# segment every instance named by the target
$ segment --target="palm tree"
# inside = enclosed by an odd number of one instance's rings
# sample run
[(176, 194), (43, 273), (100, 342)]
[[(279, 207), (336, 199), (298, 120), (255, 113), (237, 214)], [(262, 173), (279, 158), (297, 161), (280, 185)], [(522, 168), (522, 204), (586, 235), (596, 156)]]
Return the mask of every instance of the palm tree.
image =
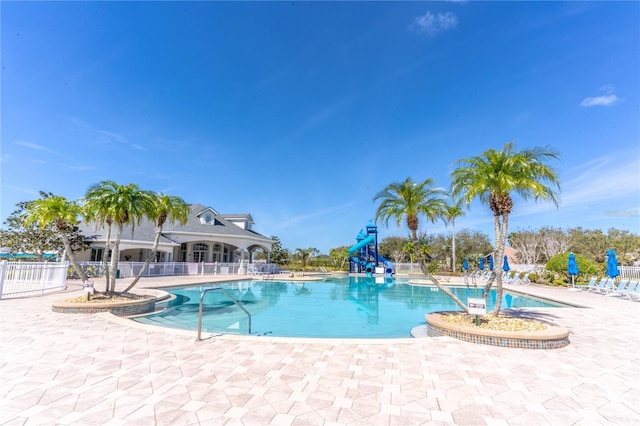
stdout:
[(126, 293), (134, 287), (147, 269), (151, 261), (156, 255), (160, 237), (161, 237), (164, 224), (168, 221), (173, 222), (177, 222), (183, 225), (187, 222), (190, 210), (188, 205), (179, 197), (160, 193), (153, 197), (153, 201), (155, 206), (151, 212), (147, 213), (147, 217), (156, 223), (156, 230), (152, 248), (150, 254), (148, 255), (142, 268), (134, 279), (124, 291)]
[(429, 273), (418, 236), (419, 216), (424, 215), (432, 224), (437, 219), (446, 217), (446, 205), (444, 200), (446, 193), (444, 189), (433, 187), (434, 183), (433, 179), (427, 179), (422, 182), (413, 182), (409, 176), (404, 182), (393, 182), (374, 196), (373, 201), (380, 201), (375, 217), (376, 223), (380, 218), (387, 226), (390, 219), (394, 219), (397, 225), (401, 225), (403, 219), (405, 219), (419, 264), (422, 272), (442, 291), (458, 304), (464, 311), (468, 312), (466, 305), (458, 298), (440, 283)]
[(300, 258), (302, 265), (303, 270), (306, 266), (307, 261), (312, 259), (314, 255), (315, 255), (319, 252), (318, 249), (314, 248), (297, 248), (296, 251), (296, 257)]
[[(546, 164), (547, 160), (558, 159), (558, 154), (551, 149), (537, 147), (520, 151), (515, 151), (513, 142), (509, 142), (499, 151), (492, 149), (485, 151), (482, 155), (460, 160), (454, 164), (458, 167), (452, 171), (452, 193), (454, 197), (460, 197), (468, 206), (477, 196), (482, 204), (488, 205), (494, 215), (495, 237), (495, 247), (494, 258), (497, 262), (503, 259), (508, 227), (508, 219), (513, 207), (512, 193), (516, 193), (523, 199), (550, 200), (557, 206), (558, 202), (555, 190), (560, 188), (558, 176), (552, 167)], [(488, 282), (484, 291), (484, 297), (491, 286), (495, 275), (497, 289), (495, 313), (500, 313), (502, 294), (502, 283), (501, 274), (494, 274)]]
[(411, 240), (407, 240), (403, 246), (402, 249), (403, 253), (407, 254), (409, 255), (410, 263), (413, 264), (413, 253), (415, 252), (415, 248), (412, 241)]
[(107, 246), (105, 252), (109, 253), (110, 243), (110, 231), (112, 223), (116, 228), (116, 234), (107, 277), (107, 291), (114, 292), (116, 284), (116, 273), (119, 257), (119, 248), (123, 230), (125, 225), (132, 224), (132, 234), (136, 223), (139, 224), (142, 218), (152, 214), (155, 207), (153, 200), (153, 193), (142, 190), (135, 184), (120, 185), (112, 181), (103, 181), (90, 187), (85, 196), (85, 203), (84, 207), (88, 218), (96, 221), (100, 225), (107, 225)]
[(462, 207), (462, 200), (457, 200), (452, 204), (446, 205), (446, 214), (445, 214), (447, 222), (451, 223), (452, 227), (452, 272), (456, 272), (456, 243), (455, 224), (455, 220), (457, 217), (464, 216), (465, 212)]
[(68, 201), (63, 196), (50, 196), (27, 203), (25, 211), (21, 218), (26, 226), (34, 224), (44, 229), (48, 224), (53, 223), (63, 243), (67, 256), (78, 274), (83, 281), (89, 280), (85, 271), (80, 267), (76, 258), (69, 239), (69, 234), (79, 222), (79, 218), (81, 214), (81, 208), (77, 203)]

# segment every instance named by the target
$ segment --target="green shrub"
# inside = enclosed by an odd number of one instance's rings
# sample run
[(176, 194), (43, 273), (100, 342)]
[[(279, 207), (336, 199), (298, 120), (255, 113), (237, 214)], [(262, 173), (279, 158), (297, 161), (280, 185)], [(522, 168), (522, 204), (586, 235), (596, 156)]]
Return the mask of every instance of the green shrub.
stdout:
[[(545, 267), (545, 272), (553, 273), (551, 281), (559, 280), (562, 279), (566, 283), (570, 282), (571, 278), (567, 271), (568, 265), (568, 258), (569, 252), (565, 252), (552, 257), (547, 263)], [(583, 281), (588, 280), (588, 278), (598, 273), (598, 268), (589, 260), (579, 254), (575, 254), (577, 266), (578, 264), (579, 273), (575, 278), (576, 283), (578, 280)]]

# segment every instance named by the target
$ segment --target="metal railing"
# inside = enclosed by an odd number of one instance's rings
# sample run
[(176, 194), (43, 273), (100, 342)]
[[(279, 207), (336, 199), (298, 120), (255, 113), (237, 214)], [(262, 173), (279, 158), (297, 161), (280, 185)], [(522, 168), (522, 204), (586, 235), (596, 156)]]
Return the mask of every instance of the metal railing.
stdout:
[(241, 302), (237, 300), (228, 292), (224, 288), (220, 287), (217, 287), (204, 290), (201, 295), (199, 305), (198, 324), (197, 337), (197, 341), (201, 341), (202, 318), (203, 314), (203, 301), (204, 297), (207, 292), (212, 291), (220, 290), (234, 303), (247, 314), (248, 318), (248, 334), (251, 334), (251, 315), (244, 307)]

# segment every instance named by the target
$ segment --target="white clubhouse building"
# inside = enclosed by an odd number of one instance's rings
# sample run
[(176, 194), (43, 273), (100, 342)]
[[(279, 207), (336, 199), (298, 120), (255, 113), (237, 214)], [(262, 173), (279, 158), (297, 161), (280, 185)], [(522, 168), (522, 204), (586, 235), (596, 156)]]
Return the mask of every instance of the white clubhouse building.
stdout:
[[(168, 221), (164, 224), (158, 247), (156, 262), (219, 263), (253, 262), (253, 255), (260, 247), (267, 255), (267, 262), (274, 240), (252, 230), (254, 222), (250, 214), (221, 214), (214, 209), (200, 204), (191, 204), (189, 217), (185, 225)], [(156, 230), (155, 223), (144, 219), (140, 224), (125, 226), (121, 237), (119, 262), (143, 262), (151, 251)], [(101, 261), (105, 250), (106, 228), (90, 224), (81, 224), (80, 229), (84, 235), (90, 237), (91, 249), (77, 253), (78, 261)], [(115, 240), (115, 227), (111, 229), (111, 241)]]

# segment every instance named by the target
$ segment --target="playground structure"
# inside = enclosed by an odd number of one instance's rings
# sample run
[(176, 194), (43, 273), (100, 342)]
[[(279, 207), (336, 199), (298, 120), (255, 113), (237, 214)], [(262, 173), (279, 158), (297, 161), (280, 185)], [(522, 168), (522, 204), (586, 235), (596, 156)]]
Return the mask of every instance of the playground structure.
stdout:
[(377, 227), (371, 220), (366, 227), (366, 234), (362, 229), (356, 238), (357, 242), (348, 250), (349, 258), (349, 273), (366, 273), (368, 277), (377, 274), (384, 274), (390, 277), (394, 272), (394, 268), (392, 263), (378, 253)]

